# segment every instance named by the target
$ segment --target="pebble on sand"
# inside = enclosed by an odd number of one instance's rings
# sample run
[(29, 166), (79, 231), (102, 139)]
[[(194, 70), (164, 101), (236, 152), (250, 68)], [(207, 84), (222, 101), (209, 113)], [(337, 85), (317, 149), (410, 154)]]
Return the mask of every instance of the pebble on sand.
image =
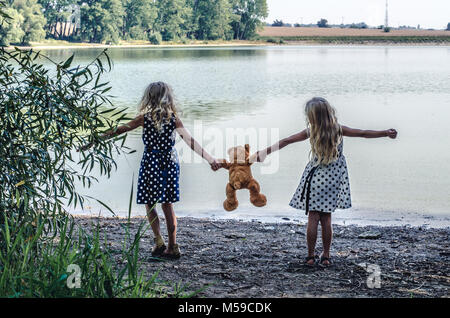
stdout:
[(368, 232), (361, 233), (358, 237), (358, 238), (363, 239), (377, 239), (381, 237), (383, 235), (380, 232), (376, 231), (366, 231)]

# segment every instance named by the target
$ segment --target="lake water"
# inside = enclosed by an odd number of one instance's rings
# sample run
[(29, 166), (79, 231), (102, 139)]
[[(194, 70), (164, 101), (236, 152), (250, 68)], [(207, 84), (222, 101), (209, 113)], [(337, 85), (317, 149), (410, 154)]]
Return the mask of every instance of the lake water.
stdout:
[[(313, 96), (322, 96), (328, 99), (337, 110), (338, 118), (342, 124), (355, 128), (378, 129), (396, 128), (399, 132), (398, 140), (382, 139), (369, 140), (345, 138), (344, 149), (349, 168), (353, 206), (352, 210), (336, 211), (335, 220), (340, 223), (427, 224), (434, 226), (450, 226), (450, 47), (353, 46), (277, 46), (273, 47), (205, 48), (141, 48), (111, 49), (109, 53), (114, 63), (114, 69), (105, 77), (111, 81), (113, 100), (116, 106), (127, 107), (134, 113), (145, 86), (154, 81), (167, 81), (174, 89), (184, 123), (206, 148), (220, 157), (225, 157), (227, 147), (231, 146), (232, 128), (242, 128), (248, 131), (233, 130), (236, 135), (244, 138), (233, 143), (250, 142), (253, 151), (305, 128), (304, 103)], [(195, 157), (177, 142), (183, 161), (181, 168), (181, 200), (175, 207), (178, 215), (274, 220), (283, 217), (305, 221), (304, 213), (290, 208), (288, 203), (298, 184), (302, 172), (308, 161), (309, 142), (289, 146), (263, 164), (253, 165), (253, 172), (268, 200), (267, 206), (259, 209), (250, 206), (247, 191), (242, 191), (237, 195), (241, 206), (232, 213), (224, 212), (222, 206), (228, 171), (222, 170), (214, 174), (205, 163), (191, 162)], [(128, 208), (131, 183), (136, 181), (143, 148), (139, 131), (130, 135), (127, 145), (137, 150), (136, 154), (118, 158), (118, 169), (109, 180), (101, 179), (101, 183), (84, 192), (99, 198), (120, 214), (125, 215)], [(45, 53), (58, 60), (66, 59), (72, 52), (76, 53), (76, 63), (88, 63), (99, 51), (95, 49), (50, 50)], [(87, 209), (78, 213), (110, 215), (92, 201)], [(132, 215), (145, 215), (145, 207), (134, 205)]]

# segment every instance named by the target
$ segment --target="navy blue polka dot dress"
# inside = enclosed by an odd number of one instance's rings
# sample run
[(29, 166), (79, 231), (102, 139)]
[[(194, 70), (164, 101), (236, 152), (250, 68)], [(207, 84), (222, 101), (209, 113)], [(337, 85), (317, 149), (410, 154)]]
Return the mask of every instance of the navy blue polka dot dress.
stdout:
[(175, 147), (175, 115), (169, 121), (163, 124), (160, 131), (154, 126), (150, 117), (147, 114), (144, 118), (143, 140), (145, 148), (139, 172), (137, 195), (137, 204), (147, 204), (151, 206), (157, 203), (174, 203), (179, 201), (179, 173), (180, 173), (178, 156)]

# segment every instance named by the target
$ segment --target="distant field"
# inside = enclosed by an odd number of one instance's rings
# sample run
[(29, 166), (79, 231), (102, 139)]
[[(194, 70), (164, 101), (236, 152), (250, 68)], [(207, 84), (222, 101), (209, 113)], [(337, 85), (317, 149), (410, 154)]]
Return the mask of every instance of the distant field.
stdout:
[(376, 29), (352, 29), (330, 28), (321, 28), (315, 27), (311, 28), (273, 27), (265, 27), (259, 34), (259, 39), (271, 43), (299, 42), (308, 43), (331, 44), (375, 44), (379, 43), (408, 44), (444, 44), (446, 45), (450, 43), (450, 31), (420, 30), (392, 30), (388, 32)]
[(389, 32), (384, 32), (383, 30), (373, 29), (352, 29), (330, 28), (325, 28), (311, 27), (313, 28), (301, 27), (297, 28), (291, 27), (264, 27), (264, 29), (258, 33), (263, 37), (302, 37), (306, 36), (315, 37), (332, 37), (341, 36), (345, 37), (352, 36), (362, 36), (366, 37), (375, 36), (384, 36), (388, 37), (399, 36), (424, 36), (428, 37), (437, 36), (450, 36), (450, 31), (430, 30), (392, 30)]

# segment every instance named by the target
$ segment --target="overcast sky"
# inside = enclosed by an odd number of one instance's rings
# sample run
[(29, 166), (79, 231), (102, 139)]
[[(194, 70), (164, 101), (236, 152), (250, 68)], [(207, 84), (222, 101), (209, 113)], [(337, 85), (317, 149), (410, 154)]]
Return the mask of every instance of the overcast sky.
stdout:
[[(340, 24), (344, 16), (344, 23), (362, 22), (363, 21), (372, 26), (384, 25), (385, 15), (385, 0), (272, 0), (267, 0), (269, 8), (269, 16), (266, 22), (272, 22), (276, 19), (281, 19), (285, 22), (294, 23), (301, 23), (302, 18), (304, 24), (315, 23), (321, 18), (326, 18), (330, 24)], [(420, 24), (422, 28), (434, 28), (441, 29), (445, 28), (450, 21), (450, 0), (389, 0), (389, 18), (391, 26), (407, 25), (416, 26)]]

